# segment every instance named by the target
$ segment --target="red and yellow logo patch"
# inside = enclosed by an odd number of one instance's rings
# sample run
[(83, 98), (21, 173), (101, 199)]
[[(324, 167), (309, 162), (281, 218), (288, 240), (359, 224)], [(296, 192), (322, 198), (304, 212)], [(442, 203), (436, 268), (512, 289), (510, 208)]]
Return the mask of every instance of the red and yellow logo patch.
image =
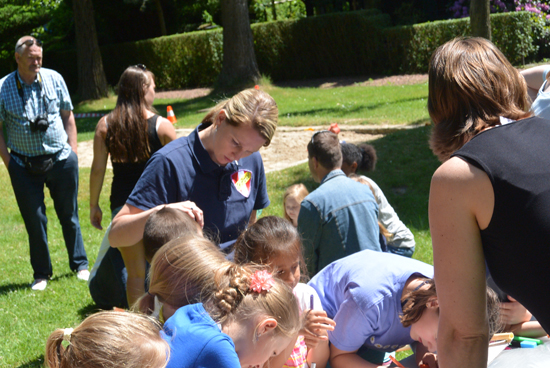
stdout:
[(252, 176), (252, 172), (247, 170), (239, 170), (231, 175), (232, 182), (236, 189), (244, 196), (248, 198), (250, 194), (250, 189)]

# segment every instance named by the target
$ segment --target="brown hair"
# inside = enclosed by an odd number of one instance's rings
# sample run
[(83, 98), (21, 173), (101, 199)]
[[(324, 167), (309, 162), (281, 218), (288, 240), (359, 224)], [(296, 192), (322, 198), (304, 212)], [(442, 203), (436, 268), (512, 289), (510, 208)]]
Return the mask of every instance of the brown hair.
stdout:
[(243, 232), (236, 241), (234, 258), (235, 262), (239, 264), (254, 263), (264, 265), (268, 265), (271, 259), (280, 255), (295, 256), (299, 257), (300, 263), (300, 271), (303, 278), (307, 278), (307, 269), (304, 261), (301, 236), (291, 222), (282, 218), (274, 216), (267, 216), (261, 218), (255, 223)]
[[(376, 198), (376, 193), (375, 195), (374, 189), (369, 181), (364, 178), (363, 177), (356, 174), (351, 174), (347, 176), (357, 182), (368, 186), (370, 189), (374, 197)], [(379, 221), (378, 222), (380, 232), (385, 238), (387, 242), (391, 242), (393, 238), (394, 234), (388, 231), (386, 227)]]
[(46, 343), (45, 360), (46, 367), (54, 368), (161, 368), (166, 366), (169, 356), (169, 346), (161, 337), (159, 333), (161, 326), (151, 318), (138, 313), (109, 311), (102, 311), (88, 317), (77, 327), (71, 332), (61, 329), (55, 330), (49, 337)]
[(150, 87), (154, 80), (154, 76), (152, 72), (136, 66), (130, 66), (123, 73), (120, 78), (117, 89), (118, 93), (116, 107), (110, 114), (105, 117), (107, 125), (107, 131), (105, 143), (113, 162), (144, 162), (148, 160), (151, 154), (148, 139), (148, 127), (147, 120), (145, 116), (145, 110), (155, 111), (153, 107), (148, 105), (145, 99), (145, 92)]
[(187, 214), (179, 210), (169, 207), (165, 207), (160, 210), (150, 215), (145, 224), (143, 238), (143, 243), (146, 260), (151, 261), (155, 253), (165, 244), (170, 240), (190, 234), (200, 236), (203, 234), (199, 224)]
[[(419, 321), (427, 307), (427, 305), (430, 299), (437, 296), (434, 279), (424, 278), (417, 278), (430, 286), (427, 288), (420, 288), (402, 296), (401, 302), (404, 303), (403, 309), (403, 313), (400, 317), (401, 322), (405, 328)], [(486, 312), (488, 317), (489, 331), (490, 336), (499, 331), (502, 325), (500, 319), (500, 302), (496, 293), (490, 288), (490, 287), (486, 287), (486, 297), (487, 303)]]
[(149, 291), (136, 302), (134, 308), (151, 315), (154, 309), (154, 297), (157, 296), (160, 302), (168, 304), (174, 308), (179, 308), (186, 305), (196, 303), (208, 298), (214, 292), (214, 273), (217, 268), (226, 261), (219, 249), (209, 240), (194, 236), (189, 236), (175, 239), (162, 246), (153, 257), (148, 276), (149, 282)]
[(231, 262), (226, 262), (216, 272), (214, 280), (216, 290), (210, 303), (206, 303), (205, 307), (213, 319), (219, 323), (248, 320), (260, 317), (274, 318), (277, 322), (277, 326), (274, 331), (276, 335), (281, 335), (289, 337), (296, 335), (302, 327), (302, 322), (298, 302), (292, 291), (284, 282), (277, 278), (272, 278), (273, 284), (269, 291), (255, 292), (250, 289), (251, 279), (254, 273), (261, 270), (260, 266), (242, 265), (236, 265)]
[(270, 95), (263, 91), (252, 88), (242, 91), (231, 98), (220, 102), (208, 112), (208, 113), (203, 119), (201, 123), (211, 125), (222, 109), (226, 115), (226, 121), (233, 126), (239, 126), (239, 124), (251, 124), (260, 134), (266, 141), (264, 147), (268, 147), (275, 133), (278, 121), (278, 108), (274, 100)]
[(376, 150), (373, 145), (362, 143), (364, 144), (357, 145), (350, 143), (341, 143), (341, 149), (343, 158), (343, 162), (350, 166), (354, 163), (357, 163), (357, 170), (368, 171), (374, 171), (377, 161), (377, 157)]
[(320, 164), (326, 169), (330, 170), (341, 167), (342, 161), (342, 154), (337, 134), (328, 131), (315, 132), (307, 147), (309, 158), (315, 157)]
[(432, 55), (429, 66), (429, 84), (428, 111), (434, 124), (430, 141), (431, 148), (441, 161), (445, 161), (456, 151), (477, 134), (486, 128), (498, 125), (500, 116), (514, 120), (522, 119), (529, 116), (530, 104), (525, 80), (500, 51), (489, 41), (483, 38), (456, 38), (440, 46)]
[(288, 215), (285, 208), (287, 198), (294, 197), (300, 205), (303, 200), (309, 193), (307, 189), (304, 184), (298, 183), (300, 184), (295, 184), (288, 187), (285, 192), (283, 198), (283, 204), (284, 218), (289, 221), (293, 222)]

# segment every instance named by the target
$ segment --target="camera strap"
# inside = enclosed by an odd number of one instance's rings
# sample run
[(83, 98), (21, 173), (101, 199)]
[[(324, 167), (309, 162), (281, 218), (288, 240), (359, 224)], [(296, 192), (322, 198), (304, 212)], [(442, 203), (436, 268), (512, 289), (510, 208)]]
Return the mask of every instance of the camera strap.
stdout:
[[(24, 99), (24, 94), (23, 87), (21, 83), (20, 78), (18, 71), (16, 71), (16, 77), (15, 77), (18, 93), (22, 101), (23, 108), (25, 112), (26, 113), (27, 113), (26, 106)], [(46, 103), (45, 99), (45, 95), (43, 92), (43, 87), (41, 75), (42, 74), (38, 73), (37, 76), (39, 86), (43, 101), (43, 107), (46, 113), (47, 113)], [(28, 118), (28, 113), (27, 115), (27, 120)]]

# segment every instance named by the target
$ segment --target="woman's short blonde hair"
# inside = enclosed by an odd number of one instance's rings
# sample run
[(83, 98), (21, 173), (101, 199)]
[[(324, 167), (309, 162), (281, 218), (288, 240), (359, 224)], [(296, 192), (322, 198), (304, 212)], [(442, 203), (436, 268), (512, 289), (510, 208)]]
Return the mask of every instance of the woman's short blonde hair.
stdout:
[(440, 46), (432, 55), (429, 66), (429, 85), (428, 110), (434, 125), (430, 142), (431, 148), (441, 161), (446, 160), (474, 136), (485, 129), (499, 124), (499, 117), (518, 120), (529, 116), (530, 104), (525, 80), (494, 44), (484, 38), (456, 38)]
[(231, 98), (220, 102), (214, 107), (209, 112), (204, 118), (202, 123), (212, 124), (222, 109), (225, 111), (227, 121), (230, 125), (237, 126), (240, 124), (251, 124), (260, 134), (266, 141), (264, 147), (268, 147), (275, 133), (278, 122), (278, 108), (273, 98), (267, 93), (263, 91), (252, 88), (242, 91)]
[(307, 189), (304, 184), (300, 183), (289, 186), (286, 190), (283, 197), (283, 204), (284, 218), (292, 223), (292, 219), (288, 215), (284, 207), (286, 203), (287, 198), (295, 198), (299, 205), (303, 200), (309, 193)]
[(77, 327), (71, 331), (58, 329), (51, 334), (46, 342), (45, 362), (46, 366), (52, 368), (161, 368), (166, 366), (169, 358), (169, 346), (160, 336), (161, 326), (153, 319), (139, 313), (111, 311), (102, 311), (88, 317)]

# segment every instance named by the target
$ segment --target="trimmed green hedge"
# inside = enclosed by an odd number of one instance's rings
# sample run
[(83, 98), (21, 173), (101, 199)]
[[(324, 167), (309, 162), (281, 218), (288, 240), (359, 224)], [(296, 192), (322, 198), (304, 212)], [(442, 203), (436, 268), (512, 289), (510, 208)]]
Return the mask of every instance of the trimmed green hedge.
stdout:
[[(385, 73), (426, 73), (431, 55), (437, 47), (458, 36), (468, 36), (470, 32), (469, 18), (463, 18), (454, 20), (430, 22), (406, 27), (397, 27), (384, 30), (385, 40), (385, 56), (387, 61)], [(528, 12), (512, 12), (491, 15), (492, 42), (502, 51), (512, 64), (517, 65), (524, 63), (525, 59), (535, 54), (537, 50), (534, 44), (533, 33), (534, 25)]]
[[(252, 25), (256, 55), (261, 74), (270, 75), (273, 81), (337, 76), (421, 73), (426, 72), (430, 56), (438, 46), (457, 36), (469, 35), (470, 30), (468, 18), (456, 20), (430, 22), (411, 26), (389, 28), (390, 16), (374, 11), (338, 13), (295, 20), (279, 21)], [(212, 86), (222, 68), (223, 43), (222, 30), (218, 29), (157, 38), (131, 43), (103, 46), (101, 49), (105, 71), (109, 83), (115, 86), (122, 71), (129, 65), (142, 63), (155, 73), (157, 88), (166, 90), (202, 86)], [(503, 52), (513, 64), (518, 65), (537, 51), (533, 39), (533, 24), (529, 14), (524, 11), (491, 15), (493, 41)], [(45, 65), (63, 74), (71, 91), (75, 91), (77, 82), (76, 53), (72, 51), (46, 53), (44, 60)]]

